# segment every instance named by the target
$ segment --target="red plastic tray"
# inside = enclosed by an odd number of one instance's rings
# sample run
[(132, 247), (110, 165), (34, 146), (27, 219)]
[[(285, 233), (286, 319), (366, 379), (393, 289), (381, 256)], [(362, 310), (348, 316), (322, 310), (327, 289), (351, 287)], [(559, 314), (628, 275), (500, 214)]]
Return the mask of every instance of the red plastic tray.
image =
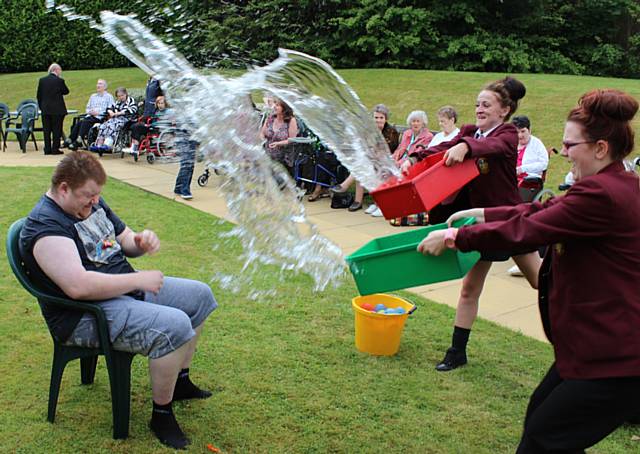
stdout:
[(449, 167), (445, 166), (443, 159), (444, 151), (429, 156), (411, 167), (408, 176), (402, 179), (393, 177), (370, 193), (386, 219), (390, 219), (428, 211), (450, 196), (458, 191), (479, 174), (475, 159), (469, 159)]

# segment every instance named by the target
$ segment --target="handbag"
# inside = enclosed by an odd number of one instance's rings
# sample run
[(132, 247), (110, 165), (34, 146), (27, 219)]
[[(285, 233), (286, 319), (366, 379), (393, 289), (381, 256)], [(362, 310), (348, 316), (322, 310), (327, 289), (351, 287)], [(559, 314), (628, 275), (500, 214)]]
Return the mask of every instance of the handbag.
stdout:
[(331, 208), (338, 209), (344, 209), (349, 207), (353, 203), (354, 199), (354, 195), (350, 192), (343, 193), (334, 193), (332, 197), (331, 204)]

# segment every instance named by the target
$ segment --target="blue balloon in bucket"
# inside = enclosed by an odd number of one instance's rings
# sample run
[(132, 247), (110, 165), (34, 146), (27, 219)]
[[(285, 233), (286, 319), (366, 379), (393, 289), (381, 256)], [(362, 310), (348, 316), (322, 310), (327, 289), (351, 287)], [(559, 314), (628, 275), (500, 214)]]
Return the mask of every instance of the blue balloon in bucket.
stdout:
[(379, 303), (374, 307), (374, 311), (376, 312), (383, 311), (387, 309), (386, 305)]

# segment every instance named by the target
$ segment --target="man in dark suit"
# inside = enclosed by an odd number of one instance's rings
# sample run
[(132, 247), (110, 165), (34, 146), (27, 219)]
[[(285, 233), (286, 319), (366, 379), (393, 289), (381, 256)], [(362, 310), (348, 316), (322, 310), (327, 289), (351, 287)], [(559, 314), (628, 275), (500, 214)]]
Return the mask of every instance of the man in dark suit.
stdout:
[(48, 75), (39, 80), (37, 92), (37, 100), (42, 114), (42, 118), (44, 137), (44, 154), (63, 154), (60, 150), (60, 140), (62, 136), (64, 118), (67, 113), (66, 107), (63, 96), (70, 92), (64, 81), (60, 76), (62, 72), (61, 66), (54, 62), (48, 69)]

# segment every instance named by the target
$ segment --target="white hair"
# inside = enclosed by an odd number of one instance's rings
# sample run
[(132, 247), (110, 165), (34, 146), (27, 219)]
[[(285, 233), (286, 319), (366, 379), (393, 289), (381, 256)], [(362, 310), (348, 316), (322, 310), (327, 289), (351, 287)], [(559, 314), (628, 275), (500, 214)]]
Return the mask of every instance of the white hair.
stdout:
[(61, 69), (60, 65), (56, 63), (52, 63), (49, 67), (48, 69), (48, 73), (53, 73), (57, 71), (61, 71)]
[(407, 120), (407, 124), (410, 128), (411, 124), (411, 120), (418, 119), (422, 121), (425, 128), (428, 126), (428, 119), (427, 115), (424, 111), (416, 110), (417, 111), (412, 111), (408, 116), (406, 122)]
[(107, 81), (104, 79), (99, 79), (98, 78), (97, 83), (102, 82), (103, 82), (103, 83), (105, 87), (105, 90), (108, 86)]

